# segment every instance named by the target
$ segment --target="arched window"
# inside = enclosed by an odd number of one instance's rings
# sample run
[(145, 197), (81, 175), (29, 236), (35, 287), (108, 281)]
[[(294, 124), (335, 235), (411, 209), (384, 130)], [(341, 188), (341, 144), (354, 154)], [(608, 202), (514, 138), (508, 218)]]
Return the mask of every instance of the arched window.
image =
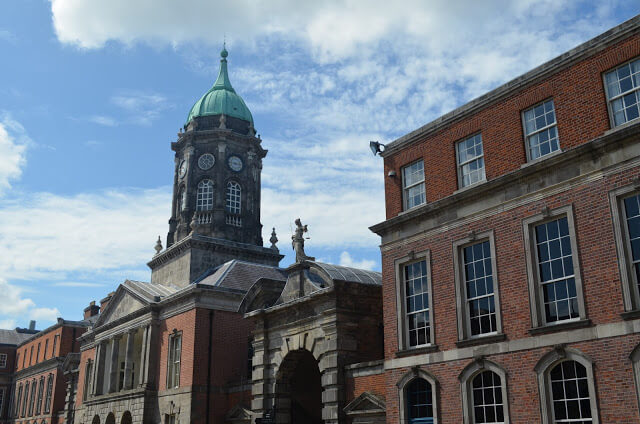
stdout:
[(559, 348), (552, 351), (544, 356), (535, 367), (538, 377), (539, 390), (541, 395), (542, 423), (547, 424), (573, 423), (584, 424), (595, 424), (599, 423), (595, 395), (595, 386), (591, 361), (576, 350)]
[(23, 387), (20, 383), (18, 386), (17, 396), (13, 413), (14, 418), (18, 418), (20, 414), (20, 408), (22, 400)]
[(36, 395), (36, 384), (37, 382), (35, 378), (32, 380), (31, 387), (30, 396), (28, 414), (30, 416), (32, 416), (34, 411), (34, 406)]
[(462, 396), (465, 424), (487, 423), (498, 424), (505, 424), (509, 423), (508, 403), (506, 383), (507, 377), (505, 370), (496, 363), (483, 359), (479, 359), (468, 365), (459, 376), (462, 386)]
[(406, 389), (407, 399), (407, 416), (409, 424), (426, 423), (433, 423), (433, 415), (432, 388), (430, 383), (421, 378), (416, 378), (410, 383), (408, 385)]
[(437, 380), (431, 374), (424, 370), (417, 367), (406, 374), (397, 384), (399, 389), (400, 405), (400, 422), (411, 424), (433, 424), (438, 422), (437, 415), (437, 404), (436, 400)]
[(24, 397), (22, 404), (21, 415), (22, 417), (26, 417), (28, 399), (30, 383), (28, 380), (25, 384)]
[(99, 415), (95, 415), (92, 421), (92, 424), (100, 424), (100, 419)]
[(234, 181), (230, 181), (227, 183), (226, 200), (226, 210), (231, 213), (236, 214), (241, 214), (241, 188), (240, 184)]
[(198, 185), (197, 194), (196, 211), (208, 211), (213, 209), (213, 182), (208, 179), (201, 181)]
[(633, 368), (634, 378), (636, 385), (636, 392), (640, 406), (640, 345), (636, 346), (630, 355), (630, 360), (631, 358)]

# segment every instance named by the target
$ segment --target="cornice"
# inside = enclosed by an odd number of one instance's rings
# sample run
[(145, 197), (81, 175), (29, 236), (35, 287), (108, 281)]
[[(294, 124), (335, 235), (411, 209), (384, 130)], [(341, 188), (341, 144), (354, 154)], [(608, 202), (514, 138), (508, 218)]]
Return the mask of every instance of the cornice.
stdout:
[(61, 357), (54, 357), (27, 368), (19, 371), (15, 373), (16, 382), (19, 379), (25, 378), (61, 367), (65, 359)]
[(172, 245), (162, 252), (154, 256), (147, 264), (152, 269), (169, 261), (181, 255), (190, 249), (195, 248), (199, 248), (210, 251), (224, 251), (233, 254), (241, 254), (245, 255), (249, 252), (260, 258), (269, 257), (278, 258), (282, 259), (284, 256), (266, 247), (236, 242), (218, 238), (204, 236), (199, 234), (191, 234)]
[(369, 227), (371, 231), (383, 237), (388, 233), (407, 223), (416, 222), (442, 214), (450, 208), (458, 207), (465, 202), (481, 202), (483, 198), (504, 189), (513, 184), (520, 184), (528, 178), (549, 174), (551, 171), (564, 169), (573, 162), (588, 154), (593, 160), (608, 149), (615, 148), (617, 143), (640, 135), (640, 122), (635, 124), (612, 130), (597, 138), (556, 155), (526, 165), (518, 169), (463, 191), (458, 192), (431, 203), (427, 203)]

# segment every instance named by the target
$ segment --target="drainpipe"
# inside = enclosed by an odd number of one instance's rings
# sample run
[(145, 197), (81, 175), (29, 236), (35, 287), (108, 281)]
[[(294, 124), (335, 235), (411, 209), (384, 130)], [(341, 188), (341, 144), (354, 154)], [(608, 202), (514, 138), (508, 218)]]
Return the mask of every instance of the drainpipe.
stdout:
[(207, 373), (206, 390), (206, 397), (207, 395), (206, 404), (206, 424), (210, 424), (210, 403), (211, 381), (211, 373), (212, 351), (212, 339), (213, 319), (214, 311), (210, 309), (209, 314), (209, 328), (208, 351)]

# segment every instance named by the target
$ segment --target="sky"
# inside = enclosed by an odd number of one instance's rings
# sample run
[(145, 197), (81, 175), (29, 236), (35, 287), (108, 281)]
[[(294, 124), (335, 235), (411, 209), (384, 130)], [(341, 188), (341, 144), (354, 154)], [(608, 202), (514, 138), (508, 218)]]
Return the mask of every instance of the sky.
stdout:
[(57, 316), (76, 321), (91, 300), (99, 301), (126, 279), (150, 280), (148, 266), (158, 234), (165, 240), (170, 212), (173, 157), (170, 147), (194, 102), (212, 86), (219, 68), (219, 52), (226, 39), (231, 83), (249, 107), (268, 154), (263, 164), (262, 217), (265, 244), (275, 226), (285, 267), (294, 260), (290, 239), (294, 219), (300, 217), (309, 228), (306, 252), (322, 261), (380, 271), (379, 238), (367, 228), (385, 219), (382, 159), (371, 154), (368, 144), (373, 139), (385, 144), (634, 16), (640, 9), (627, 1), (512, 0), (508, 1), (415, 0), (237, 1), (187, 0), (23, 0), (0, 2), (0, 291), (0, 329), (27, 325), (33, 318), (41, 329), (53, 324)]

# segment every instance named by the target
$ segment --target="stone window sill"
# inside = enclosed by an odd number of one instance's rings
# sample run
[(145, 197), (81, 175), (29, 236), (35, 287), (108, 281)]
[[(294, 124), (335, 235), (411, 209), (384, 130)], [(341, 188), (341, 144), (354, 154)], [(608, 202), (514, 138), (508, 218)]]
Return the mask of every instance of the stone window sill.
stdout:
[(395, 355), (397, 357), (403, 357), (428, 353), (434, 352), (438, 350), (438, 346), (434, 344), (422, 347), (411, 348), (397, 351)]
[(499, 334), (494, 334), (486, 336), (481, 336), (458, 341), (456, 343), (457, 347), (460, 348), (479, 345), (484, 344), (498, 342), (506, 340), (506, 335), (503, 333), (497, 333)]
[(564, 323), (546, 325), (544, 326), (531, 328), (527, 331), (532, 335), (542, 334), (568, 330), (577, 329), (591, 326), (592, 324), (591, 319), (584, 319), (580, 320), (577, 320)]
[(640, 318), (640, 309), (634, 309), (636, 310), (626, 311), (620, 314), (623, 319), (626, 320), (632, 320), (638, 318)]
[(549, 153), (545, 155), (529, 161), (521, 165), (520, 169), (524, 168), (538, 164), (546, 160), (557, 156), (563, 153), (562, 149), (560, 147), (559, 149), (553, 152)]

